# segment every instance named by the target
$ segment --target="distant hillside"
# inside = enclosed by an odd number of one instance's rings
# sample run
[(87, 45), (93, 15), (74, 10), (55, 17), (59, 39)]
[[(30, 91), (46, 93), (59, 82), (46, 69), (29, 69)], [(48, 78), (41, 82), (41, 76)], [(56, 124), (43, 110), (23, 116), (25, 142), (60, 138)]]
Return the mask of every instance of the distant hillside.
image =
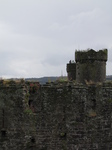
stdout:
[[(65, 79), (63, 78), (67, 79), (67, 77), (65, 76), (61, 77), (57, 76), (54, 77), (52, 76), (48, 77), (44, 77), (38, 78), (25, 78), (25, 81), (38, 82), (41, 84), (45, 84), (47, 82), (53, 82), (60, 79)], [(106, 80), (108, 81), (112, 80), (112, 75), (108, 75), (107, 77), (106, 75)], [(9, 80), (21, 80), (18, 78), (12, 78)]]
[[(41, 84), (45, 84), (47, 82), (52, 82), (57, 80), (61, 78), (62, 78), (62, 77), (59, 77), (55, 76), (57, 77), (50, 76), (52, 77), (48, 77), (34, 78), (27, 78), (24, 80), (29, 81), (36, 82), (37, 81)], [(106, 80), (112, 80), (112, 75), (108, 75), (110, 76), (106, 76)], [(65, 78), (67, 77), (63, 77), (64, 78)]]
[(52, 82), (57, 80), (58, 79), (60, 78), (58, 77), (43, 77), (39, 78), (27, 78), (24, 80), (29, 81), (35, 82), (36, 81), (40, 82), (40, 84), (45, 84), (47, 82)]
[(112, 80), (112, 75), (108, 75), (107, 77), (106, 75), (106, 80)]

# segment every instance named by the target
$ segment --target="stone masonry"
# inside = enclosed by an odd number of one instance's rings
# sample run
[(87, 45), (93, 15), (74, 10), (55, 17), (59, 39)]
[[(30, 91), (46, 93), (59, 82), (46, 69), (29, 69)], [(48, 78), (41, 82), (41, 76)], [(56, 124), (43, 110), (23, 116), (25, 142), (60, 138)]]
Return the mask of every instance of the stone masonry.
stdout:
[(77, 51), (76, 49), (75, 54), (75, 61), (77, 62), (74, 62), (70, 61), (67, 65), (68, 80), (72, 81), (75, 80), (78, 82), (82, 83), (91, 82), (104, 82), (106, 79), (106, 64), (108, 52), (107, 49), (103, 49), (103, 50), (96, 51), (92, 49), (88, 49), (90, 50), (85, 50), (81, 51), (79, 50)]
[(42, 86), (37, 83), (24, 82), (14, 83), (16, 82), (5, 83), (5, 81), (1, 81), (0, 86), (0, 128), (1, 132), (0, 139), (0, 150), (54, 150), (111, 150), (112, 148), (112, 86), (111, 82), (107, 82), (96, 84), (88, 84), (84, 85), (73, 82), (62, 82), (48, 83)]

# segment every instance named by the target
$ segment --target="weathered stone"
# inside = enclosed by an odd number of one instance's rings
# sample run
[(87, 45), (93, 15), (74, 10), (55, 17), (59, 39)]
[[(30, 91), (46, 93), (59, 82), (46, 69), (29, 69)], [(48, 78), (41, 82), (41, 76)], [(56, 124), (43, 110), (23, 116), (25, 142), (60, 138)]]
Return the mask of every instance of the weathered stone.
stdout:
[(111, 150), (112, 146), (112, 90), (112, 84), (102, 83), (104, 84), (94, 84), (86, 85), (70, 83), (69, 82), (58, 84), (52, 83), (47, 86), (41, 86), (36, 83), (30, 84), (32, 83), (9, 83), (7, 84), (3, 82), (0, 86), (0, 132), (1, 130), (0, 139), (0, 150), (54, 150), (66, 150), (85, 149), (98, 150), (102, 149)]

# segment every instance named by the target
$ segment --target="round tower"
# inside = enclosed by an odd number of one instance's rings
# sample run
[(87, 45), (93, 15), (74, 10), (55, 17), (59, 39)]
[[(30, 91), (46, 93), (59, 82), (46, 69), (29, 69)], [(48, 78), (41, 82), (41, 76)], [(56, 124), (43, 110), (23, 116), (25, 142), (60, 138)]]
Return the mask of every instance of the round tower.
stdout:
[(75, 80), (76, 80), (76, 63), (75, 62), (70, 60), (68, 64), (67, 65), (67, 70), (66, 68), (68, 75), (68, 80), (72, 80), (70, 81)]
[(89, 82), (102, 82), (106, 80), (106, 69), (107, 53), (107, 49), (101, 50), (100, 49), (97, 53), (95, 50), (91, 49), (87, 51), (76, 51), (75, 53), (76, 69), (76, 81), (78, 82), (85, 83), (86, 81)]

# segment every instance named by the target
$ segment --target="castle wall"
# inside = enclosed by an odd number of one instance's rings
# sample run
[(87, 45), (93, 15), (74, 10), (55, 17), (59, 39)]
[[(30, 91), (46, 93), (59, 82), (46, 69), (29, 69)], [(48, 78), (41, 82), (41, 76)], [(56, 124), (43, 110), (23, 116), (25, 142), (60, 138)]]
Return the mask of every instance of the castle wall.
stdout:
[(1, 81), (0, 86), (0, 133), (0, 149), (3, 150), (17, 149), (17, 145), (19, 149), (22, 148), (23, 145), (20, 143), (22, 143), (23, 135), (22, 129), (23, 113), (23, 102), (22, 104), (23, 98), (23, 94), (22, 89), (23, 89), (22, 85), (18, 85), (18, 86), (14, 83), (13, 82), (9, 84), (3, 83), (5, 81)]
[(35, 115), (32, 115), (31, 111), (30, 111), (28, 106), (27, 91), (26, 86), (22, 83), (17, 83), (13, 81), (9, 82), (10, 81), (1, 81), (0, 84), (0, 150), (28, 150), (30, 146), (30, 150), (32, 145), (33, 144), (31, 141), (36, 132), (35, 117)]
[[(111, 127), (112, 120), (111, 117), (111, 112), (112, 106), (111, 102), (112, 96), (112, 86), (107, 87), (95, 86), (79, 86), (69, 85), (65, 87), (44, 87), (43, 92), (42, 90), (43, 111), (44, 109), (43, 120), (44, 124), (42, 126), (42, 120), (40, 117), (40, 128), (38, 125), (38, 131), (39, 135), (36, 135), (40, 137), (40, 134), (43, 138), (39, 142), (42, 143), (44, 142), (46, 146), (44, 147), (47, 149), (68, 149), (72, 150), (77, 149), (110, 149), (112, 145), (111, 139), (110, 137), (112, 136)], [(43, 129), (44, 133), (40, 131)], [(43, 146), (40, 144), (41, 147)]]
[[(33, 83), (33, 85), (29, 83), (16, 85), (9, 85), (9, 87), (1, 84), (0, 87), (0, 102), (2, 105), (0, 105), (0, 129), (2, 132), (3, 126), (2, 128), (3, 118), (2, 107), (5, 111), (4, 119), (7, 121), (4, 121), (4, 129), (7, 131), (6, 136), (0, 135), (0, 150), (21, 150), (19, 149), (27, 150), (64, 150), (74, 150), (76, 149), (80, 150), (85, 149), (98, 150), (103, 149), (110, 150), (112, 146), (112, 90), (112, 83), (107, 83), (91, 85), (74, 84), (73, 82), (61, 82), (59, 83), (51, 83), (41, 86), (37, 83)], [(2, 103), (6, 103), (4, 106)]]

